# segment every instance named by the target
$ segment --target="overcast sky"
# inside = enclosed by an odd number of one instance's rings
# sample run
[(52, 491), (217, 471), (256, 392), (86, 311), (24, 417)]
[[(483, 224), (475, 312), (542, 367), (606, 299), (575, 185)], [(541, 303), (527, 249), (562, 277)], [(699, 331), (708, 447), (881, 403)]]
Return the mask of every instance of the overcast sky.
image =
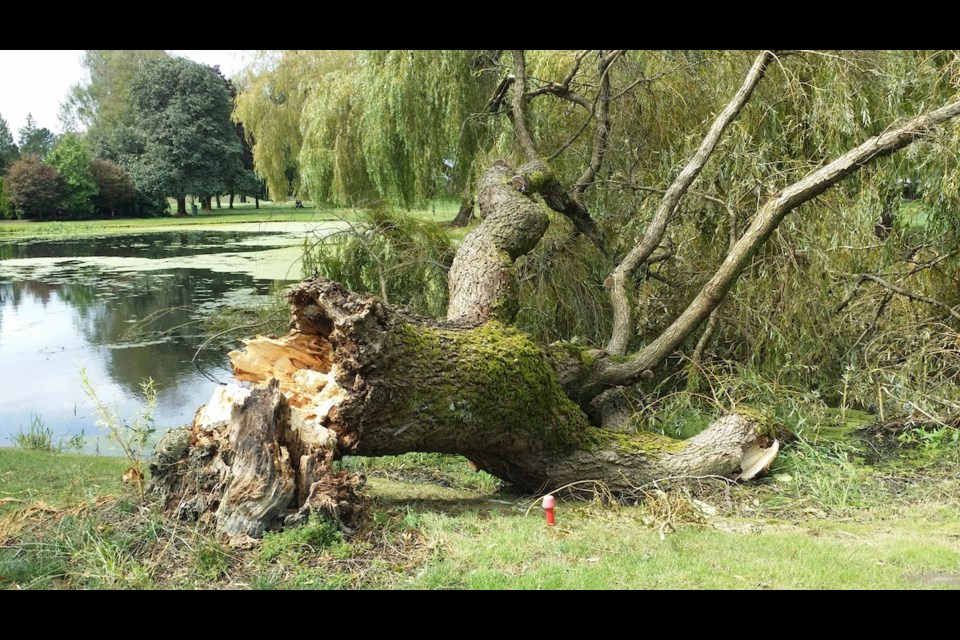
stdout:
[[(85, 73), (80, 63), (82, 50), (0, 50), (0, 115), (5, 119), (16, 142), (20, 128), (24, 125), (28, 112), (32, 114), (38, 126), (47, 128), (56, 133), (60, 133), (59, 108), (71, 86), (83, 80)], [(171, 50), (170, 54), (182, 56), (210, 65), (219, 64), (224, 75), (229, 77), (241, 69), (245, 62), (245, 52), (237, 50)]]

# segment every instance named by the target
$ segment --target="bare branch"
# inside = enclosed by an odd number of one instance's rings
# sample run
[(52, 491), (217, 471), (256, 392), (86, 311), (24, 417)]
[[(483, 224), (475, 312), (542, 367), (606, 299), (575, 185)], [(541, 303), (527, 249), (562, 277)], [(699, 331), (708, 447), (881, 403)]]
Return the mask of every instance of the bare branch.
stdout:
[[(928, 244), (922, 244), (911, 248), (902, 260), (915, 265), (909, 271), (898, 274), (886, 274), (889, 275), (897, 275), (905, 278), (925, 270), (933, 268), (942, 262), (950, 258), (960, 252), (960, 250), (954, 250), (936, 257), (926, 262), (918, 263), (913, 261), (913, 256), (921, 250), (929, 246)], [(836, 314), (844, 310), (855, 297), (863, 283), (870, 280), (865, 274), (856, 274), (842, 273), (847, 277), (857, 277), (857, 282), (852, 290), (844, 300), (835, 308), (833, 313)]]
[[(715, 203), (722, 206), (729, 211), (737, 211), (742, 212), (746, 210), (742, 207), (738, 207), (727, 201), (721, 199), (717, 197), (700, 191), (688, 190), (688, 193), (693, 195)], [(661, 194), (667, 194), (666, 190), (657, 188), (639, 185), (635, 185), (613, 181), (608, 181), (609, 183), (618, 185), (621, 189), (629, 189), (635, 191), (643, 191)]]
[(530, 91), (525, 94), (526, 99), (530, 99), (540, 95), (551, 94), (580, 106), (590, 111), (592, 107), (591, 103), (586, 98), (565, 86), (551, 82), (551, 83)]
[(605, 155), (610, 128), (609, 115), (610, 89), (611, 84), (609, 71), (611, 67), (622, 55), (623, 51), (615, 51), (610, 54), (602, 57), (599, 67), (601, 77), (599, 90), (595, 101), (593, 110), (597, 123), (589, 165), (573, 187), (573, 198), (579, 202), (582, 198), (585, 192), (593, 183), (601, 167)]
[(610, 291), (614, 309), (614, 319), (612, 336), (607, 348), (610, 353), (621, 355), (625, 353), (632, 334), (632, 310), (627, 292), (626, 282), (658, 245), (679, 203), (714, 151), (724, 130), (740, 112), (763, 76), (767, 66), (773, 57), (772, 52), (764, 51), (756, 59), (737, 93), (721, 112), (709, 130), (697, 151), (668, 189), (644, 235), (612, 273), (614, 285)]
[(487, 110), (489, 113), (496, 114), (499, 110), (506, 97), (509, 88), (514, 81), (515, 77), (511, 74), (506, 76), (502, 79), (494, 93), (488, 102), (487, 106)]
[(545, 159), (548, 161), (552, 160), (557, 157), (579, 138), (593, 118), (593, 113), (591, 113), (584, 121), (576, 132), (554, 152)]
[(584, 58), (589, 54), (589, 50), (584, 50), (577, 55), (570, 71), (561, 84), (564, 86), (569, 87), (578, 72)]
[(519, 143), (528, 163), (538, 159), (536, 148), (531, 134), (528, 127), (525, 110), (525, 96), (526, 76), (524, 50), (513, 50), (514, 74), (512, 108), (512, 117), (514, 129)]
[(549, 93), (576, 103), (592, 111), (592, 106), (586, 99), (570, 90), (570, 84), (576, 76), (579, 71), (583, 60), (590, 52), (590, 50), (584, 50), (576, 55), (572, 66), (566, 77), (560, 83), (550, 82), (548, 84), (526, 93), (528, 99)]
[[(783, 190), (765, 203), (722, 264), (678, 318), (655, 340), (624, 362), (616, 363), (606, 360), (599, 362), (590, 384), (583, 391), (588, 397), (599, 393), (609, 386), (630, 384), (638, 380), (642, 372), (657, 365), (699, 325), (724, 298), (761, 245), (766, 241), (786, 216), (798, 206), (818, 196), (841, 180), (858, 171), (877, 158), (894, 152), (926, 136), (937, 126), (960, 115), (960, 100), (917, 117), (868, 140)], [(902, 290), (896, 292), (948, 310), (951, 316), (960, 319), (960, 312), (937, 301)], [(883, 279), (869, 275), (875, 281)]]
[(876, 283), (889, 291), (915, 301), (921, 302), (944, 309), (948, 314), (956, 320), (960, 320), (960, 314), (950, 306), (938, 300), (919, 294), (912, 292), (892, 284), (881, 278), (872, 274), (859, 274), (860, 279), (871, 281)]

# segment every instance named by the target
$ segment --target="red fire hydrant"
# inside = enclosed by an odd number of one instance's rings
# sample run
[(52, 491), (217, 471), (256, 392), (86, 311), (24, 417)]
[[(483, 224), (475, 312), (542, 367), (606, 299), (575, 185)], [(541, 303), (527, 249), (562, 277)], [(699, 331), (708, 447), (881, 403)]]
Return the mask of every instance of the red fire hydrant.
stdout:
[(546, 522), (548, 526), (554, 526), (555, 522), (555, 516), (554, 509), (556, 501), (554, 496), (548, 494), (543, 498), (542, 505), (546, 514)]

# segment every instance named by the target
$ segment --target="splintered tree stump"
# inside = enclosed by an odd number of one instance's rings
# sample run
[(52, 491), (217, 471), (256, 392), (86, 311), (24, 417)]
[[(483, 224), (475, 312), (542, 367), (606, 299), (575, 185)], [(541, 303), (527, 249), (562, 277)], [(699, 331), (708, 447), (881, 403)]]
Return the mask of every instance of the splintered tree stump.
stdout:
[(231, 466), (216, 515), (218, 529), (230, 535), (260, 536), (266, 524), (276, 519), (290, 504), (296, 490), (296, 485), (289, 450), (280, 444), (279, 433), (283, 431), (289, 421), (289, 413), (285, 397), (278, 391), (276, 381), (272, 379), (268, 386), (254, 389), (241, 404), (233, 406), (227, 437), (231, 450)]
[(157, 445), (151, 467), (153, 490), (161, 496), (165, 509), (184, 519), (199, 520), (232, 537), (260, 537), (267, 529), (305, 521), (312, 511), (332, 521), (349, 533), (354, 514), (361, 504), (356, 492), (364, 483), (362, 475), (334, 472), (335, 436), (323, 429), (306, 429), (299, 413), (292, 410), (276, 379), (272, 377), (266, 384), (247, 389), (236, 386), (219, 388), (210, 403), (199, 410), (192, 426), (168, 431)]

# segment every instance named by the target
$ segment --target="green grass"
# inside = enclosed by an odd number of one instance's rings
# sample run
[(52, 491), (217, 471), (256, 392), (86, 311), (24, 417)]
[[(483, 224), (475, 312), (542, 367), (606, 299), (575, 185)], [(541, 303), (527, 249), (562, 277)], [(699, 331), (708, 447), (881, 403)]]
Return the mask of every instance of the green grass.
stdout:
[[(304, 209), (295, 209), (290, 201), (278, 203), (262, 201), (258, 210), (251, 201), (243, 204), (235, 203), (233, 210), (225, 208), (202, 212), (195, 216), (182, 216), (170, 215), (152, 218), (123, 218), (77, 221), (0, 221), (0, 237), (53, 236), (68, 236), (146, 231), (173, 226), (182, 227), (205, 225), (269, 222), (313, 222), (343, 219), (351, 221), (357, 216), (357, 209), (316, 206), (306, 203)], [(410, 215), (439, 222), (445, 222), (453, 219), (457, 212), (457, 202), (439, 200), (429, 203), (425, 208), (408, 211)], [(461, 238), (466, 232), (462, 229), (450, 229), (453, 239)]]
[[(486, 479), (470, 481), (463, 458), (417, 454), (367, 462), (368, 523), (355, 535), (347, 536), (321, 519), (288, 531), (267, 534), (257, 547), (236, 549), (203, 528), (169, 519), (153, 508), (140, 508), (133, 489), (119, 485), (122, 460), (0, 449), (0, 495), (23, 501), (0, 503), (0, 588), (497, 589), (905, 589), (960, 588), (960, 481), (956, 462), (942, 459), (919, 468), (868, 467), (837, 463), (835, 448), (789, 445), (769, 478), (725, 491), (722, 485), (675, 487), (667, 494), (650, 494), (642, 505), (632, 507), (568, 500), (558, 502), (556, 527), (547, 527), (536, 496), (519, 496)], [(845, 482), (857, 486), (856, 499), (837, 499), (816, 485), (837, 486)], [(694, 499), (714, 507), (704, 516)], [(36, 499), (49, 504), (37, 510)]]
[(57, 449), (53, 441), (53, 433), (52, 429), (45, 427), (42, 418), (36, 415), (33, 415), (29, 426), (25, 431), (21, 425), (19, 432), (9, 437), (14, 446), (20, 449), (36, 451), (41, 451), (51, 453), (56, 451)]
[(128, 466), (124, 459), (114, 457), (84, 456), (72, 454), (54, 454), (45, 452), (0, 448), (0, 516), (35, 501), (42, 501), (55, 507), (66, 507), (101, 495), (120, 492), (122, 487), (120, 477)]
[(541, 519), (516, 515), (492, 519), (473, 514), (458, 516), (456, 523), (448, 516), (432, 514), (423, 519), (424, 533), (442, 550), (409, 586), (414, 588), (433, 589), (833, 589), (903, 589), (919, 586), (911, 577), (935, 573), (955, 573), (960, 587), (960, 546), (948, 537), (956, 532), (960, 512), (952, 510), (950, 526), (945, 531), (930, 527), (926, 534), (918, 534), (916, 518), (885, 525), (881, 536), (870, 526), (762, 523), (742, 519), (721, 521), (728, 531), (706, 526), (687, 526), (664, 536), (641, 522), (642, 509), (560, 505), (556, 528), (545, 527)]

